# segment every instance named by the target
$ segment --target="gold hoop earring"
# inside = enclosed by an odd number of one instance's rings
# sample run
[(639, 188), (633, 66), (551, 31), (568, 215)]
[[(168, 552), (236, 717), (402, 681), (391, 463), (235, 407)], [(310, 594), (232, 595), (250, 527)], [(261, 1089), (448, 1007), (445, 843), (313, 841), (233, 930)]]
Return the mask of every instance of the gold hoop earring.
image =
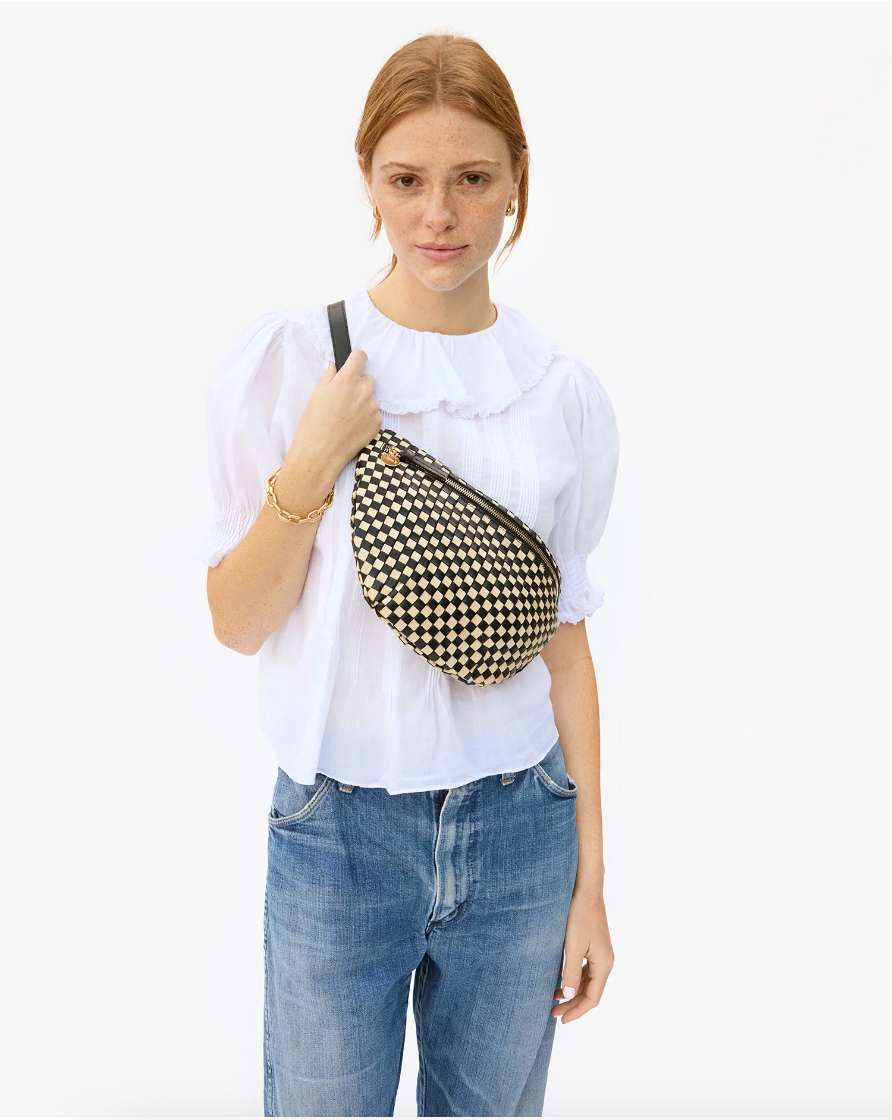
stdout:
[(510, 204), (506, 212), (506, 217), (514, 214), (516, 209), (515, 200), (512, 199)]
[(379, 212), (376, 205), (373, 207), (373, 211), (375, 219), (380, 222), (382, 220)]

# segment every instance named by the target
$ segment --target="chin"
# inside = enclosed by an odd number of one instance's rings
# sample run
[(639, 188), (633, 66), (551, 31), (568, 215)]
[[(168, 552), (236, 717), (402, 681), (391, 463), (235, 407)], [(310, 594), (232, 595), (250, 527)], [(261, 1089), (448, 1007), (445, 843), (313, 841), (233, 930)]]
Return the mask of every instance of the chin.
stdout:
[(453, 278), (445, 278), (437, 276), (427, 276), (419, 278), (431, 291), (449, 291), (453, 290), (461, 285), (467, 277), (463, 275), (462, 276)]
[(451, 262), (445, 262), (440, 265), (431, 264), (430, 268), (422, 272), (414, 271), (416, 278), (432, 291), (451, 291), (458, 287), (472, 275), (476, 272), (483, 262), (470, 268), (463, 261), (461, 269), (450, 268)]

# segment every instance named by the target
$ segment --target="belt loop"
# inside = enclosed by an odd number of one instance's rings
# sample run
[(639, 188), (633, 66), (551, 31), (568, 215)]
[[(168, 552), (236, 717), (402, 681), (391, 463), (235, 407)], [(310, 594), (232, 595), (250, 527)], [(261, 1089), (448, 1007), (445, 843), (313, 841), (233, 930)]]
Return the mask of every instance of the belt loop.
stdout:
[(514, 780), (516, 772), (507, 772), (501, 774), (500, 778), (502, 786), (509, 784)]

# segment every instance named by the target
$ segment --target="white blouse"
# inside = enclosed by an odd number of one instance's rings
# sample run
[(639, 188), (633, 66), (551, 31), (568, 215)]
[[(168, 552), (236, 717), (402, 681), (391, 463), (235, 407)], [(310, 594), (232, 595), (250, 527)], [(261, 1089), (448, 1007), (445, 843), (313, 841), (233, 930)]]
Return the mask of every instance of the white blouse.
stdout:
[[(551, 677), (541, 656), (505, 682), (476, 688), (441, 672), (404, 644), (364, 600), (352, 549), (350, 520), (354, 457), (336, 478), (333, 503), (319, 521), (301, 599), (259, 651), (259, 708), (261, 723), (279, 765), (296, 783), (312, 784), (318, 771), (345, 783), (384, 787), (391, 793), (452, 788), (490, 774), (519, 771), (542, 759), (558, 737), (549, 696)], [(596, 374), (532, 325), (518, 310), (494, 299), (498, 318), (490, 328), (462, 336), (404, 328), (378, 310), (363, 285), (345, 296), (351, 345), (369, 355), (364, 371), (374, 376), (383, 426), (395, 430), (516, 513), (545, 539), (563, 573), (558, 622), (576, 622), (593, 613), (605, 598), (587, 575), (586, 561), (602, 536), (613, 496), (619, 449), (614, 409)], [(282, 463), (307, 400), (333, 353), (325, 304), (265, 312), (246, 326), (224, 350), (208, 388), (207, 423), (211, 490), (216, 508), (208, 533), (190, 554), (213, 567), (244, 537), (266, 500), (266, 480)]]

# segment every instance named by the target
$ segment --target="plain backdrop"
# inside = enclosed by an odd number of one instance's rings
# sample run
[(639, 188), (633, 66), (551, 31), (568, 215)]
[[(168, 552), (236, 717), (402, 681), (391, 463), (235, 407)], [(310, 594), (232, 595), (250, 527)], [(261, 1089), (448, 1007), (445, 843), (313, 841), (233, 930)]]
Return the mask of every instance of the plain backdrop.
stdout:
[[(250, 319), (272, 308), (336, 301), (389, 263), (387, 239), (370, 242), (371, 218), (354, 162), (353, 139), (370, 82), (391, 52), (425, 31), (451, 31), (477, 38), (508, 74), (520, 106), (532, 155), (529, 219), (519, 246), (491, 276), (491, 290), (599, 370), (617, 413), (622, 448), (613, 510), (590, 566), (607, 599), (587, 624), (601, 695), (607, 907), (617, 961), (600, 1006), (557, 1032), (545, 1109), (548, 1116), (888, 1115), (892, 1108), (890, 1014), (889, 442), (892, 363), (892, 10), (887, 4), (33, 4), (0, 6), (3, 550), (2, 864), (0, 1110), (4, 1115), (262, 1116), (263, 903), (268, 809), (276, 767), (256, 714), (256, 663), (216, 643), (205, 596), (205, 567), (186, 555), (210, 521), (204, 418), (206, 384), (225, 345)], [(413, 1116), (417, 1058), (410, 1010), (397, 1115)]]

